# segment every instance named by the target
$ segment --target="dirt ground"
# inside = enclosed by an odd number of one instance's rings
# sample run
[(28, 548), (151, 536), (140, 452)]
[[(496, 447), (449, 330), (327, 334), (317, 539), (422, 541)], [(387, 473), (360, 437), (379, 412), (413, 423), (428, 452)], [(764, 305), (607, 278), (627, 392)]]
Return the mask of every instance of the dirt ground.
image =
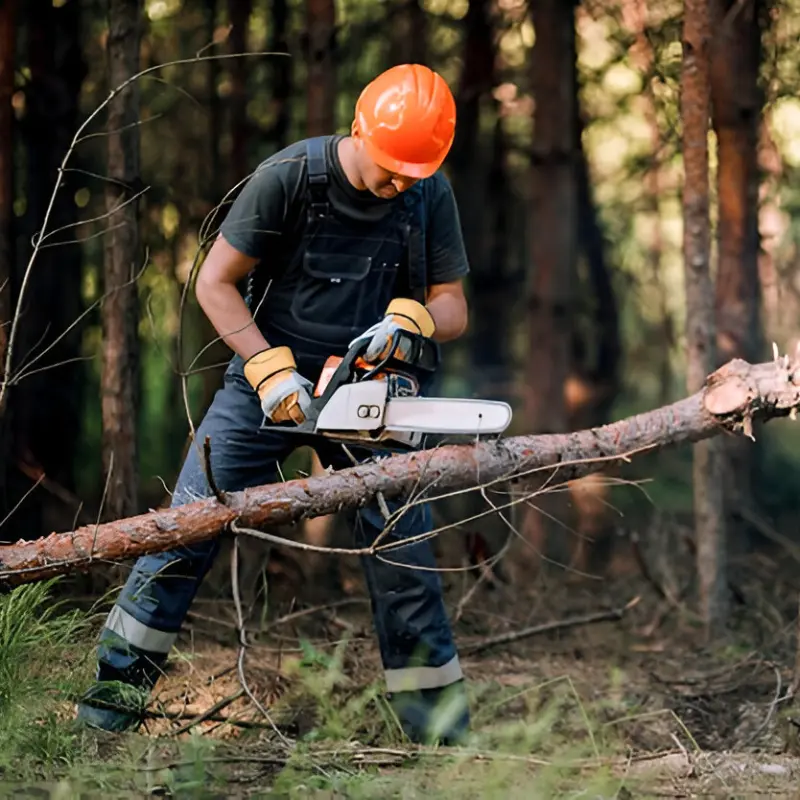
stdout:
[[(705, 645), (702, 628), (692, 614), (691, 559), (673, 560), (670, 573), (643, 567), (624, 542), (611, 564), (612, 577), (581, 577), (547, 565), (522, 589), (487, 579), (475, 587), (475, 573), (444, 573), (448, 601), (472, 698), (473, 725), (481, 741), (445, 764), (444, 753), (422, 754), (400, 742), (388, 745), (379, 735), (380, 719), (358, 697), (381, 676), (365, 592), (356, 566), (344, 568), (343, 587), (334, 601), (297, 607), (298, 576), (290, 560), (278, 562), (270, 578), (270, 608), (266, 610), (252, 583), (242, 604), (249, 633), (241, 674), (246, 676), (247, 692), (241, 690), (235, 604), (228, 598), (200, 596), (194, 605), (168, 675), (159, 685), (145, 729), (135, 736), (165, 759), (177, 740), (214, 742), (216, 751), (203, 757), (203, 770), (223, 769), (226, 788), (223, 793), (181, 796), (289, 796), (264, 791), (282, 771), (299, 769), (293, 790), (303, 796), (322, 784), (321, 796), (408, 797), (578, 797), (800, 797), (800, 708), (794, 716), (791, 690), (795, 677), (799, 582), (794, 551), (761, 549), (731, 562), (732, 621), (729, 633), (712, 648)], [(333, 761), (350, 777), (344, 787), (304, 779)], [(301, 739), (308, 761), (288, 766), (282, 752)], [(603, 771), (617, 788), (584, 794), (598, 770)], [(330, 684), (329, 658), (342, 654), (340, 679)], [(302, 738), (321, 725), (328, 733), (314, 744)], [(504, 635), (513, 640), (491, 645), (488, 639)], [(321, 577), (317, 594), (331, 593)], [(514, 770), (497, 775), (501, 763)], [(367, 768), (371, 776), (353, 782)], [(550, 630), (525, 630), (550, 625)]]

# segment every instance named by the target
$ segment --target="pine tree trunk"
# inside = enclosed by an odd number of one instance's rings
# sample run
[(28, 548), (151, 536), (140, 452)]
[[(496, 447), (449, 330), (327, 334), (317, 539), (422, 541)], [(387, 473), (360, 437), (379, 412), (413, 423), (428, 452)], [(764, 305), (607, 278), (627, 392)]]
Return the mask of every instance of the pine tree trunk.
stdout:
[[(15, 81), (16, 0), (0, 0), (0, 380), (2, 380), (6, 355), (8, 324), (11, 318), (11, 296), (14, 261), (14, 215), (13, 211), (14, 193), (14, 114), (12, 104)], [(0, 421), (3, 417), (5, 409), (0, 409)], [(5, 458), (4, 449), (0, 454)]]
[[(229, 183), (231, 187), (245, 179), (250, 172), (247, 149), (249, 137), (249, 126), (247, 110), (248, 98), (247, 76), (249, 71), (248, 57), (230, 59), (229, 65), (231, 77), (230, 110), (230, 120), (231, 146)], [(248, 33), (250, 18), (252, 11), (252, 0), (228, 0), (228, 15), (231, 26), (230, 43), (230, 52), (234, 54), (248, 52)]]
[(307, 136), (327, 135), (334, 132), (336, 123), (335, 114), (336, 68), (334, 56), (335, 42), (336, 8), (334, 0), (306, 0), (308, 49), (307, 54), (308, 77), (307, 82)]
[[(574, 3), (563, 0), (540, 0), (531, 6), (536, 39), (531, 58), (531, 76), (535, 107), (531, 170), (530, 265), (527, 311), (528, 321), (528, 350), (524, 403), (526, 427), (535, 433), (567, 431), (568, 419), (565, 397), (566, 380), (572, 367), (574, 312), (574, 287), (577, 277), (578, 200), (575, 144), (576, 104), (575, 88), (576, 52)], [(519, 559), (525, 570), (532, 568), (545, 549), (547, 517), (564, 515), (564, 502), (553, 497), (536, 499), (544, 514), (532, 506), (526, 511), (523, 523), (523, 535), (529, 546)]]
[(576, 277), (578, 219), (577, 177), (574, 129), (577, 117), (574, 74), (576, 67), (574, 4), (560, 0), (541, 0), (533, 4), (532, 14), (536, 37), (531, 60), (532, 84), (536, 107), (532, 151), (531, 190), (531, 268), (528, 309), (529, 317), (529, 354), (526, 372), (528, 380), (525, 409), (526, 422), (533, 432), (558, 432), (566, 429), (567, 419), (563, 386), (571, 364), (571, 330), (574, 307), (573, 288)]
[[(716, 362), (714, 296), (710, 273), (709, 170), (708, 136), (710, 112), (710, 41), (711, 31), (710, 0), (686, 0), (684, 18), (681, 111), (683, 130), (683, 153), (685, 176), (683, 195), (684, 254), (686, 299), (687, 387), (689, 392), (697, 392)], [(723, 474), (722, 449), (719, 441), (705, 441), (694, 448), (693, 479), (695, 526), (701, 614), (709, 637), (716, 635), (725, 623), (728, 611), (726, 575), (727, 548), (723, 496)]]
[(673, 320), (669, 310), (668, 291), (663, 274), (662, 256), (663, 252), (663, 226), (660, 207), (662, 195), (662, 153), (663, 143), (653, 86), (656, 79), (653, 71), (654, 61), (653, 47), (648, 34), (648, 0), (635, 0), (622, 6), (623, 23), (636, 39), (630, 51), (632, 61), (642, 74), (645, 81), (644, 90), (636, 101), (649, 128), (652, 154), (644, 175), (643, 211), (650, 223), (648, 239), (645, 245), (651, 280), (657, 293), (662, 336), (659, 369), (660, 402), (665, 403), (670, 398), (672, 378), (671, 356), (676, 340)]
[[(462, 22), (464, 31), (463, 64), (456, 96), (458, 123), (454, 142), (448, 162), (453, 173), (452, 181), (464, 233), (465, 244), (472, 271), (469, 283), (471, 316), (469, 349), (475, 382), (473, 389), (484, 397), (506, 397), (509, 362), (508, 336), (512, 320), (509, 310), (509, 300), (519, 288), (513, 284), (507, 271), (508, 209), (508, 178), (505, 167), (506, 139), (499, 105), (490, 94), (495, 84), (495, 46), (493, 40), (495, 29), (488, 0), (471, 0)], [(480, 132), (487, 113), (497, 113), (492, 138), (487, 148)], [(490, 157), (487, 161), (483, 154), (488, 148)]]
[[(4, 380), (5, 365), (12, 309), (12, 289), (14, 284), (15, 260), (14, 189), (14, 154), (15, 130), (12, 100), (15, 84), (16, 0), (0, 0), (0, 381)], [(7, 392), (2, 392), (0, 403), (0, 507), (4, 516), (7, 511), (5, 499), (11, 447), (11, 419), (8, 413)]]
[[(101, 382), (103, 434), (103, 465), (108, 486), (105, 514), (108, 518), (120, 518), (135, 513), (138, 506), (138, 474), (137, 413), (139, 392), (138, 295), (134, 278), (141, 269), (143, 256), (138, 233), (138, 202), (132, 200), (139, 188), (139, 84), (135, 80), (116, 96), (108, 105), (107, 169), (110, 180), (106, 192), (109, 231), (105, 240), (104, 283), (105, 296), (102, 307), (103, 341), (103, 368)], [(110, 85), (112, 89), (121, 85), (139, 70), (139, 50), (142, 22), (142, 0), (109, 0), (107, 54)]]
[[(713, 122), (718, 148), (718, 260), (716, 278), (717, 345), (720, 361), (736, 357), (753, 360), (761, 354), (763, 343), (760, 324), (759, 237), (758, 215), (759, 185), (758, 147), (762, 100), (759, 84), (760, 52), (759, 0), (754, 0), (742, 11), (734, 14), (735, 0), (712, 0), (713, 29), (719, 32), (713, 49), (711, 79)], [(726, 477), (726, 506), (729, 537), (739, 548), (746, 547), (747, 525), (739, 511), (753, 511), (753, 482), (758, 453), (758, 443), (731, 440), (723, 443)]]
[[(274, 115), (273, 132), (274, 148), (277, 152), (289, 144), (291, 119), (292, 59), (282, 56), (273, 59), (272, 66), (273, 83), (272, 92)], [(271, 50), (277, 52), (289, 52), (288, 35), (289, 9), (287, 0), (271, 0), (271, 15), (272, 19), (270, 45)]]
[[(81, 432), (84, 365), (80, 363), (82, 330), (74, 324), (82, 310), (82, 253), (75, 241), (79, 209), (74, 201), (75, 193), (87, 180), (81, 175), (82, 153), (73, 153), (72, 171), (59, 175), (59, 167), (70, 146), (78, 124), (79, 100), (86, 69), (81, 46), (81, 5), (73, 2), (55, 5), (49, 0), (31, 0), (17, 7), (24, 16), (26, 51), (29, 79), (23, 84), (25, 95), (24, 112), (16, 128), (25, 150), (25, 181), (20, 193), (25, 199), (25, 215), (19, 226), (25, 231), (18, 243), (21, 262), (27, 265), (32, 255), (34, 238), (40, 234), (47, 219), (47, 246), (37, 251), (22, 292), (23, 269), (15, 270), (14, 314), (19, 314), (13, 349), (12, 377), (17, 380), (10, 395), (14, 448), (13, 492), (18, 497), (31, 487), (30, 474), (43, 474), (53, 483), (69, 491), (73, 490), (74, 454)], [(51, 493), (21, 507), (9, 521), (10, 528), (27, 537), (35, 537), (43, 525), (51, 525), (50, 513), (72, 518), (75, 511)]]

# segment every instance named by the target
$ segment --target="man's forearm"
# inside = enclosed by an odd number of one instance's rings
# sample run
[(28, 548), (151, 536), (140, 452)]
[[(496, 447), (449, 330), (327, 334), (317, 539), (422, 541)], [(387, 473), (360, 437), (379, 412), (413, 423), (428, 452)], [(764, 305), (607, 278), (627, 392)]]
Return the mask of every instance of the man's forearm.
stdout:
[(426, 306), (434, 321), (436, 329), (433, 339), (440, 343), (456, 339), (462, 335), (466, 329), (468, 320), (468, 312), (465, 300), (460, 296), (448, 293), (442, 293), (430, 299)]
[(246, 360), (256, 353), (269, 347), (268, 342), (255, 324), (251, 313), (235, 285), (219, 282), (205, 284), (198, 280), (196, 294), (199, 304), (222, 339), (233, 351)]

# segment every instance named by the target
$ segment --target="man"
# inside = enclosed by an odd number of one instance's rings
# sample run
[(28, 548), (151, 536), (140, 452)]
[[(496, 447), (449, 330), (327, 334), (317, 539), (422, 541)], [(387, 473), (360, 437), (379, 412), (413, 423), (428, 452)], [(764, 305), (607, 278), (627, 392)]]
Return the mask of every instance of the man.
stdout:
[[(457, 210), (449, 183), (438, 170), (453, 143), (455, 102), (442, 76), (420, 65), (399, 65), (383, 73), (366, 86), (358, 100), (350, 133), (299, 141), (261, 163), (236, 198), (195, 282), (198, 301), (218, 332), (234, 352), (223, 382), (197, 431), (196, 443), (211, 439), (211, 471), (222, 492), (278, 481), (278, 463), (300, 444), (311, 443), (325, 465), (340, 468), (352, 465), (342, 447), (320, 436), (305, 438), (269, 424), (301, 423), (327, 356), (344, 354), (354, 339), (369, 338), (366, 359), (378, 359), (399, 326), (443, 343), (459, 337), (467, 326), (467, 307), (460, 280), (469, 272)], [(376, 558), (363, 558), (389, 699), (405, 732), (414, 742), (461, 741), (470, 723), (463, 678), (428, 541), (393, 550), (392, 565)], [(97, 681), (79, 705), (78, 718), (108, 731), (137, 727), (142, 717), (123, 696), (146, 697), (157, 680), (200, 583), (218, 551), (218, 540), (139, 558), (100, 635)], [(192, 446), (179, 476), (172, 502), (173, 506), (211, 495), (197, 445)], [(432, 530), (429, 507), (414, 504), (394, 524), (389, 538), (403, 539)], [(365, 546), (383, 531), (384, 518), (376, 503), (355, 514), (354, 529), (359, 546)], [(236, 285), (249, 275), (248, 292), (244, 299)]]

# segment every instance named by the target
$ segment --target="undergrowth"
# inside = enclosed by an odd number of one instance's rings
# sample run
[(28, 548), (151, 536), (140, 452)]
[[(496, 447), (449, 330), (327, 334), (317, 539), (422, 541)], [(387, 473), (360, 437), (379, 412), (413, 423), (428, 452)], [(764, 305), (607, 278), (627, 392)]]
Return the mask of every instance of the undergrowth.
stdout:
[(304, 729), (292, 731), (293, 742), (282, 741), (270, 729), (241, 731), (226, 741), (196, 727), (181, 737), (137, 733), (113, 735), (82, 730), (74, 723), (74, 702), (92, 679), (96, 626), (92, 614), (68, 610), (51, 599), (52, 582), (19, 587), (0, 597), (0, 794), (11, 788), (14, 796), (27, 796), (22, 787), (58, 799), (159, 796), (189, 798), (344, 796), (351, 798), (616, 798), (649, 796), (638, 783), (631, 743), (646, 729), (646, 739), (657, 742), (652, 749), (662, 751), (677, 743), (685, 754), (700, 750), (681, 720), (667, 708), (655, 708), (629, 689), (624, 671), (611, 665), (604, 685), (579, 690), (568, 675), (511, 687), (490, 681), (469, 681), (472, 733), (462, 748), (419, 748), (406, 742), (377, 683), (366, 687), (349, 673), (347, 640), (325, 653), (302, 641), (300, 656), (282, 664), (287, 689), (270, 710), (282, 723), (301, 707), (309, 717)]
[(90, 650), (90, 616), (83, 612), (65, 610), (61, 604), (53, 600), (51, 592), (54, 580), (20, 586), (0, 597), (0, 774), (7, 777), (31, 774), (46, 777), (75, 762), (80, 756), (80, 735), (64, 722), (70, 705), (70, 699), (80, 692), (88, 678), (87, 656)]
[[(197, 730), (179, 740), (132, 734), (108, 737), (79, 728), (74, 721), (74, 702), (91, 680), (96, 629), (91, 614), (68, 609), (52, 599), (52, 581), (21, 586), (0, 597), (0, 774), (4, 788), (38, 787), (56, 798), (158, 795), (180, 797), (237, 796), (233, 777), (251, 757), (255, 763), (269, 762), (264, 753), (275, 756), (266, 776), (262, 767), (260, 777), (278, 796), (302, 796), (315, 790), (338, 791), (352, 797), (426, 796), (507, 797), (524, 790), (526, 796), (556, 797), (565, 786), (575, 787), (575, 781), (595, 796), (614, 796), (620, 782), (599, 766), (587, 771), (566, 762), (598, 757), (607, 743), (601, 740), (569, 681), (562, 688), (538, 687), (505, 695), (494, 686), (470, 686), (476, 732), (463, 752), (418, 749), (406, 743), (377, 686), (356, 686), (348, 676), (345, 664), (346, 642), (327, 655), (308, 645), (289, 673), (290, 688), (278, 706), (305, 705), (313, 709), (313, 725), (298, 737), (290, 752), (262, 733), (244, 732), (231, 743), (203, 736)], [(504, 706), (517, 706), (514, 722), (497, 723)], [(369, 762), (377, 752), (378, 763), (388, 753), (394, 759), (388, 772)]]

